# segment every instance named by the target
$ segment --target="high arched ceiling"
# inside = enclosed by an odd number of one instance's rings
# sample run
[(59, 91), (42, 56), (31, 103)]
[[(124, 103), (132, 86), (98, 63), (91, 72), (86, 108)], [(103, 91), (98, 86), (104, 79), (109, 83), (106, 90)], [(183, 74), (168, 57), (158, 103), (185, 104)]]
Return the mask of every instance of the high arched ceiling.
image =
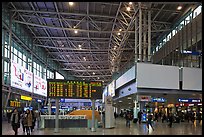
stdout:
[[(57, 61), (63, 66), (62, 70), (68, 71), (76, 77), (87, 80), (102, 80), (107, 84), (111, 79), (114, 71), (119, 71), (125, 68), (130, 62), (134, 62), (134, 17), (138, 15), (138, 2), (132, 2), (132, 6), (127, 2), (74, 2), (71, 7), (68, 2), (9, 2), (9, 7), (14, 15), (13, 21), (23, 25), (33, 36), (34, 40), (34, 46), (45, 48), (50, 59)], [(161, 35), (169, 30), (173, 24), (181, 18), (185, 13), (187, 11), (198, 4), (197, 2), (153, 2), (142, 2), (142, 10), (151, 10), (151, 36), (152, 46), (155, 46), (155, 42)], [(113, 64), (117, 64), (119, 70), (114, 70)], [(183, 7), (181, 10), (176, 10), (179, 5)], [(125, 10), (129, 6), (131, 7), (130, 11)], [(117, 34), (121, 28), (120, 35)]]

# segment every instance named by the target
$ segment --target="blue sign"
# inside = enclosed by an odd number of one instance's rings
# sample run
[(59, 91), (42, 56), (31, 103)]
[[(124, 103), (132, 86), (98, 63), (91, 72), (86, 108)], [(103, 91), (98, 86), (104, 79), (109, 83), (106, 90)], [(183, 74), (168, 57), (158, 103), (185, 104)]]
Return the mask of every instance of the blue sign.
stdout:
[(43, 101), (40, 99), (36, 99), (37, 102), (41, 103)]
[(60, 101), (61, 103), (65, 103), (65, 99), (60, 99)]
[(199, 99), (183, 99), (179, 98), (178, 101), (180, 102), (193, 103), (198, 103), (202, 101)]
[(165, 102), (167, 100), (164, 98), (152, 98), (152, 102)]
[(146, 113), (143, 113), (142, 116), (142, 122), (146, 122), (147, 117), (146, 119)]

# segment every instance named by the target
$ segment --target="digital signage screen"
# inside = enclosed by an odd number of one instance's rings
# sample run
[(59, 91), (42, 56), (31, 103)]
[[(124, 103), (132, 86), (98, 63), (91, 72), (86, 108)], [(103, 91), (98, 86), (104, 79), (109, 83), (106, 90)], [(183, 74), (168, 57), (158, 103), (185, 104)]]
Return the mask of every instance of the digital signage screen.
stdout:
[(68, 80), (52, 79), (48, 79), (47, 82), (47, 94), (48, 98), (67, 98), (84, 99), (101, 99), (102, 97), (102, 82), (98, 81), (82, 81)]
[(32, 87), (33, 77), (33, 73), (29, 71), (25, 68), (16, 63), (12, 60), (11, 63), (11, 86), (16, 88), (24, 90), (30, 92), (32, 92)]
[(41, 78), (36, 75), (34, 75), (34, 93), (40, 95), (45, 96), (46, 98), (47, 94), (47, 81)]

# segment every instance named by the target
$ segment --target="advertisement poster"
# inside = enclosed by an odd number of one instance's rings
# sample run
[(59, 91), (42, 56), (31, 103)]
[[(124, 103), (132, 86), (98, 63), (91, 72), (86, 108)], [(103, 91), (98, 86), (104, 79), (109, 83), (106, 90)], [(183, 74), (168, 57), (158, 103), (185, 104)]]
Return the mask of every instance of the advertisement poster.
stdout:
[(18, 64), (16, 63), (12, 60), (11, 65), (11, 86), (17, 88), (30, 92), (32, 92), (32, 81), (33, 73), (29, 71), (25, 68), (24, 68)]
[(47, 96), (47, 81), (41, 78), (36, 75), (34, 75), (34, 93), (39, 95), (46, 96)]
[(108, 86), (108, 95), (112, 96), (111, 97), (115, 96), (115, 80), (113, 80)]

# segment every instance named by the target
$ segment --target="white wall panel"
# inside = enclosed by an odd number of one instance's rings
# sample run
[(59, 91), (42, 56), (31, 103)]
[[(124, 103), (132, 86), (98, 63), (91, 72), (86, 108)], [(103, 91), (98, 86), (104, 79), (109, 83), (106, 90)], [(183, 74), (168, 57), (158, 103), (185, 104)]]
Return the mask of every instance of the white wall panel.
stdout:
[(186, 90), (202, 90), (202, 69), (196, 68), (190, 68), (184, 67), (183, 70), (183, 89)]
[(135, 66), (134, 66), (126, 72), (116, 80), (116, 89), (122, 86), (132, 80), (135, 79)]
[(138, 63), (137, 66), (137, 87), (142, 88), (151, 88), (168, 89), (179, 89), (179, 68), (175, 66), (168, 66), (152, 64)]

